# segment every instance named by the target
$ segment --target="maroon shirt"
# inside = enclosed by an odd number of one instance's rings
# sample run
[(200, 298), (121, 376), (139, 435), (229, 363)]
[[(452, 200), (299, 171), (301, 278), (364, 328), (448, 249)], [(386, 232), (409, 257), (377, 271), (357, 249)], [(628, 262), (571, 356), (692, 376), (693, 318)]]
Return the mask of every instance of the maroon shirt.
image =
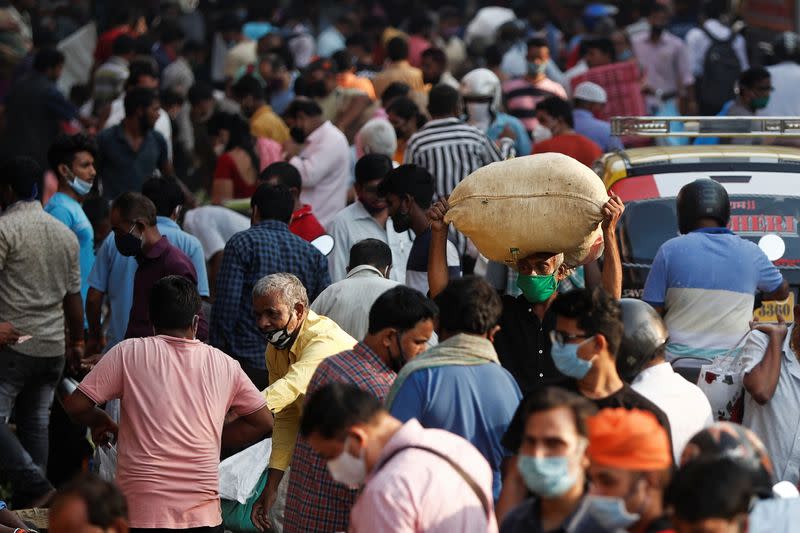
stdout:
[[(196, 285), (197, 277), (195, 269), (190, 259), (178, 248), (169, 243), (166, 237), (162, 236), (160, 240), (149, 250), (136, 256), (138, 267), (134, 278), (133, 299), (125, 338), (149, 337), (153, 335), (153, 327), (149, 317), (149, 299), (151, 290), (155, 283), (165, 276), (178, 275), (186, 278)], [(208, 337), (208, 329), (207, 322), (202, 312), (200, 312), (200, 322), (197, 334), (198, 339), (206, 341)]]

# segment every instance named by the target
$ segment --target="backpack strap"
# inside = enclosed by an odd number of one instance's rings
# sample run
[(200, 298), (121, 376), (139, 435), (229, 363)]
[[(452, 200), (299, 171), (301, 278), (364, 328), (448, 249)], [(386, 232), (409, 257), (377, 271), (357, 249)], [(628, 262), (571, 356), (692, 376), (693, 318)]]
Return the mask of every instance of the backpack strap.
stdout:
[(442, 459), (450, 465), (462, 478), (469, 486), (478, 498), (482, 506), (488, 521), (490, 521), (491, 508), (488, 500), (485, 494), (473, 477), (468, 474), (464, 469), (450, 458), (435, 449), (423, 446), (413, 445), (409, 445), (395, 450), (375, 468), (376, 472), (380, 470), (396, 456), (402, 452), (411, 449), (415, 449), (425, 451), (434, 455)]
[(732, 44), (733, 42), (739, 34), (731, 28), (729, 28), (730, 32), (730, 36), (726, 39), (720, 39), (714, 36), (705, 26), (705, 24), (701, 24), (700, 28), (711, 41), (713, 43), (723, 43)]

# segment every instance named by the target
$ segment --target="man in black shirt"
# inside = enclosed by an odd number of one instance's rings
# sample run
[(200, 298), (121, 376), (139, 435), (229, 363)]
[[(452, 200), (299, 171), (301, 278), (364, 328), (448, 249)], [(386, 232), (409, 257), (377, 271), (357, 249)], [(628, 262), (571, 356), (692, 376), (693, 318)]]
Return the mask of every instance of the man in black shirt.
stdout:
[[(550, 307), (555, 316), (555, 327), (551, 334), (553, 364), (560, 372), (571, 379), (563, 387), (577, 393), (595, 403), (598, 408), (620, 407), (628, 409), (639, 409), (652, 412), (671, 437), (669, 421), (663, 411), (649, 400), (635, 391), (620, 378), (616, 366), (616, 356), (622, 339), (623, 331), (620, 304), (601, 288), (592, 290), (580, 289), (560, 295)], [(514, 450), (519, 448), (523, 425), (519, 408), (502, 442), (507, 449)]]
[[(517, 297), (503, 295), (503, 312), (499, 323), (500, 330), (495, 338), (495, 347), (501, 363), (516, 379), (524, 395), (547, 385), (563, 385), (567, 379), (555, 366), (551, 357), (550, 332), (554, 330), (556, 323), (555, 316), (550, 309), (558, 294), (557, 285), (568, 276), (569, 271), (563, 264), (563, 255), (544, 252), (524, 257), (517, 262), (518, 278), (517, 284), (524, 294)], [(618, 196), (613, 196), (602, 209), (603, 219), (602, 226), (605, 245), (602, 275), (602, 286), (616, 299), (621, 298), (622, 284), (622, 270), (615, 229), (618, 221), (624, 211), (624, 205)], [(448, 277), (446, 262), (447, 225), (443, 221), (449, 206), (444, 198), (432, 206), (428, 213), (432, 233), (428, 272), (431, 298), (447, 287)]]

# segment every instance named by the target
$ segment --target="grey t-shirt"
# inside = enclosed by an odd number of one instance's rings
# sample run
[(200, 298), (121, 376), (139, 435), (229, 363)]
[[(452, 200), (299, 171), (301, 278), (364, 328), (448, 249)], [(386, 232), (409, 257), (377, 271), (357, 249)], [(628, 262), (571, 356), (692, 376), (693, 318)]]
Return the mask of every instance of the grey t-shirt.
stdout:
[(22, 334), (33, 336), (26, 342), (10, 347), (21, 354), (37, 357), (52, 357), (65, 355), (65, 334), (63, 300), (66, 295), (80, 292), (81, 284), (78, 241), (76, 235), (59, 220), (45, 212), (38, 201), (20, 201), (10, 206), (0, 217), (0, 321), (12, 323)]

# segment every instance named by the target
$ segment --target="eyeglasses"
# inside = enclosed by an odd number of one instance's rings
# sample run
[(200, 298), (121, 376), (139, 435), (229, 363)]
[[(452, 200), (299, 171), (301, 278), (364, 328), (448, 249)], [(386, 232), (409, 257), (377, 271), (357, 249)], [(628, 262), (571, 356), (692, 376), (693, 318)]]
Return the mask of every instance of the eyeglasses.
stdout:
[(575, 340), (582, 339), (586, 339), (588, 335), (571, 335), (560, 331), (552, 330), (549, 335), (550, 335), (551, 344), (555, 345), (562, 346)]

